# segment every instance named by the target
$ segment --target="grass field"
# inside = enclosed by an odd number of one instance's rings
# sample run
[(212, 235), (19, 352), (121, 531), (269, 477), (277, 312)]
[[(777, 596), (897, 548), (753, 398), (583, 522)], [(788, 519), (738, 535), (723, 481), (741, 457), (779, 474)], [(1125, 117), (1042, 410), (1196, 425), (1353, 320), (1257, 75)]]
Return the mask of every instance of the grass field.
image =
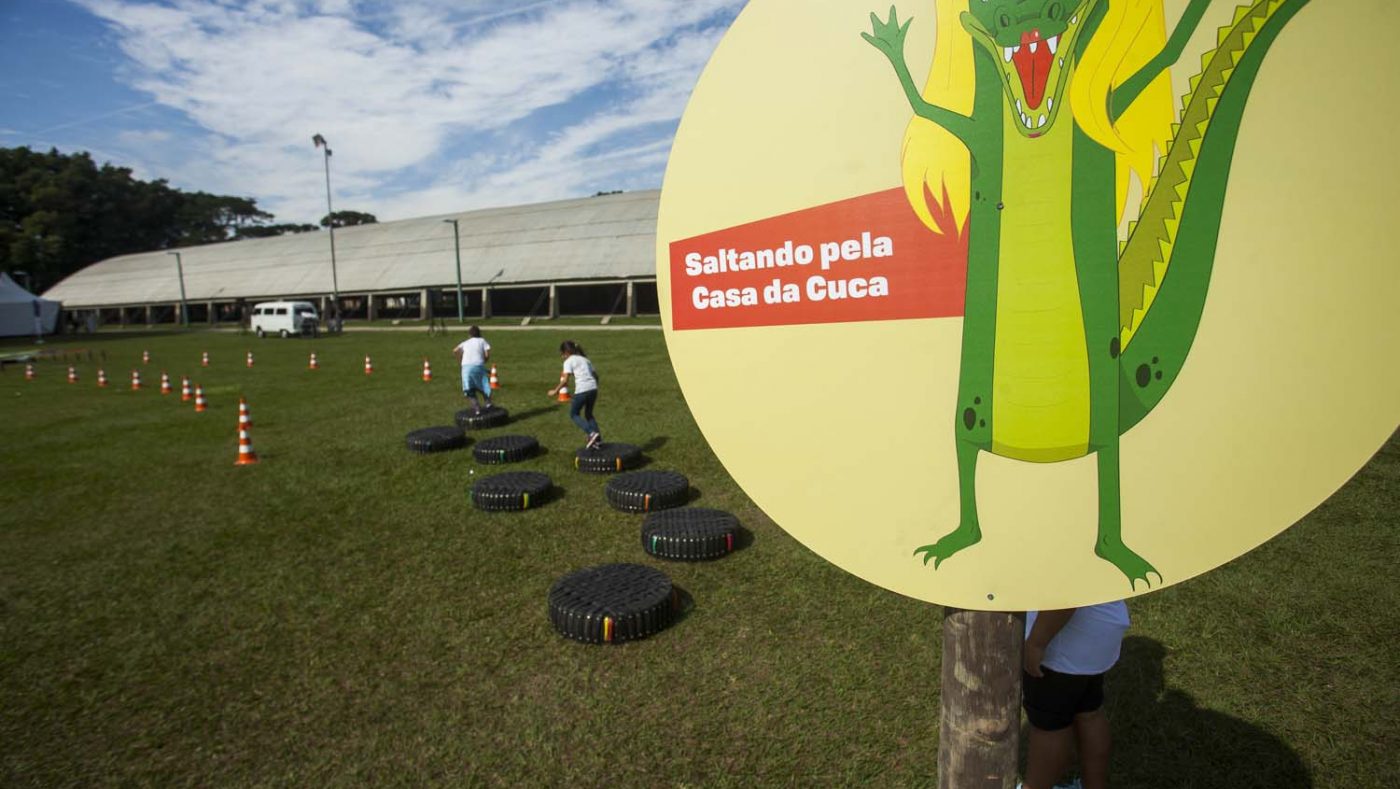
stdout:
[[(528, 513), (490, 515), (473, 510), (466, 494), (476, 466), (469, 451), (417, 457), (403, 447), (409, 429), (450, 423), (461, 402), (448, 339), (417, 332), (354, 333), (311, 341), (258, 340), (233, 333), (99, 334), (44, 346), (78, 356), (79, 385), (65, 384), (66, 361), (43, 361), (33, 383), (11, 364), (0, 383), (0, 785), (331, 785), (931, 785), (936, 770), (940, 609), (866, 585), (809, 553), (752, 506), (710, 452), (683, 404), (659, 331), (577, 332), (602, 375), (597, 416), (608, 439), (644, 445), (652, 468), (682, 470), (699, 493), (695, 504), (732, 510), (754, 536), (750, 546), (715, 564), (662, 564), (639, 549), (639, 517), (611, 511), (602, 496), (606, 478), (577, 474), (571, 460), (583, 436), (543, 393), (557, 378), (559, 330), (491, 334), (512, 424), (485, 434), (531, 433), (548, 451), (523, 467), (549, 473), (564, 495)], [(1114, 782), (1122, 787), (1385, 787), (1397, 775), (1397, 669), (1400, 443), (1395, 438), (1337, 495), (1277, 540), (1215, 572), (1132, 602), (1135, 625), (1108, 688), (1116, 738)], [(545, 595), (553, 580), (576, 567), (620, 560), (662, 567), (694, 602), (679, 624), (650, 640), (604, 649), (561, 640), (546, 619)], [(156, 391), (161, 369), (201, 382), (211, 403), (206, 414)], [(238, 396), (249, 400), (258, 466), (234, 467)], [(146, 390), (128, 391), (130, 369), (141, 368)], [(418, 381), (424, 355), (433, 361), (434, 383)], [(112, 387), (94, 385), (103, 358)], [(323, 369), (305, 370), (312, 349)]]

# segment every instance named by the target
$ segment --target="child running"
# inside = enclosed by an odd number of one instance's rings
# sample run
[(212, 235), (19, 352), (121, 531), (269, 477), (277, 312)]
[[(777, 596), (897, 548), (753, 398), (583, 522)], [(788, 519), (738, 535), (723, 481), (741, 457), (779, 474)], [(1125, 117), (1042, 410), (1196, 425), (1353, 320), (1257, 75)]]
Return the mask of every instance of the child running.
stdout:
[[(469, 338), (456, 346), (453, 351), (460, 361), (463, 394), (472, 400), (475, 413), (479, 414), (483, 410), (492, 408), (491, 389), (486, 364), (490, 357), (491, 345), (481, 337), (479, 328), (474, 325), (468, 329)], [(477, 398), (478, 393), (484, 401), (484, 405)]]
[(560, 344), (560, 352), (563, 359), (563, 368), (558, 385), (548, 391), (548, 396), (555, 397), (566, 385), (571, 374), (574, 378), (574, 393), (571, 401), (570, 416), (576, 425), (587, 434), (586, 450), (596, 448), (602, 443), (599, 427), (592, 415), (597, 396), (598, 384), (596, 371), (580, 345), (569, 339)]

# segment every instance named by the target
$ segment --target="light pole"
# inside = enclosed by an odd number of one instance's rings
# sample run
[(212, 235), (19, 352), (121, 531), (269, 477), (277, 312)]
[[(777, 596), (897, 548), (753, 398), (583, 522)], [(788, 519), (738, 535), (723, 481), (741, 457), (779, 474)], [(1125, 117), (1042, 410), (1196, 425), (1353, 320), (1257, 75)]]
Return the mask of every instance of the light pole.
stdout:
[(323, 150), (324, 156), (327, 210), (327, 223), (329, 235), (332, 276), (334, 311), (338, 316), (339, 310), (338, 278), (337, 274), (334, 238), (334, 226), (329, 167), (329, 162), (332, 152), (323, 136), (318, 133), (313, 136), (313, 144), (319, 149)]
[(179, 280), (181, 299), (181, 322), (183, 326), (188, 327), (189, 323), (188, 318), (188, 311), (185, 284), (183, 277), (183, 273), (181, 253), (177, 251), (171, 251), (166, 254), (175, 256), (177, 267), (177, 275)]
[(454, 249), (456, 261), (457, 305), (459, 323), (465, 323), (464, 310), (464, 302), (461, 267), (459, 228), (458, 219), (443, 219), (443, 223), (449, 223), (453, 226), (454, 238)]

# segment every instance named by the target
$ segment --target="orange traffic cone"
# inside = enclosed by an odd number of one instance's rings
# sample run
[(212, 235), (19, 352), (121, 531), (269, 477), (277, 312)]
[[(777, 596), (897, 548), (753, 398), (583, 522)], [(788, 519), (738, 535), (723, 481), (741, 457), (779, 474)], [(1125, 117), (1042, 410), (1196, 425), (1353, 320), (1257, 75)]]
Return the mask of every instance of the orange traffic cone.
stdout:
[(165, 371), (162, 371), (160, 387), (160, 394), (167, 395), (173, 391), (169, 377)]
[(246, 358), (246, 366), (251, 369), (254, 365), (254, 356), (252, 351), (248, 351)]
[(195, 412), (203, 412), (207, 410), (207, 404), (203, 392), (202, 386), (195, 384)]
[(148, 364), (150, 361), (150, 354), (148, 350), (143, 350), (142, 356), (142, 360), (143, 364)]
[(425, 382), (431, 382), (432, 378), (432, 373), (429, 360), (425, 357), (423, 364), (422, 380)]
[(209, 357), (209, 353), (207, 351), (203, 351), (201, 359), (201, 366), (208, 367), (210, 363)]
[(563, 403), (571, 401), (571, 397), (566, 387), (561, 386), (558, 393), (557, 402)]
[(312, 352), (310, 355), (308, 369), (313, 370), (319, 369), (318, 359), (316, 353)]
[(105, 370), (103, 368), (99, 368), (97, 374), (97, 385), (102, 388), (106, 388), (108, 385), (108, 380), (105, 374)]
[(138, 370), (132, 370), (131, 386), (131, 390), (136, 391), (141, 389), (141, 382), (140, 375)]
[(27, 363), (25, 370), (25, 379), (30, 381), (35, 380), (36, 376), (34, 365), (31, 363)]
[(240, 429), (251, 428), (252, 426), (250, 414), (246, 401), (243, 397), (240, 397), (239, 404), (239, 423)]
[(500, 388), (500, 384), (497, 375), (497, 369), (494, 363), (490, 369), (489, 378), (490, 389), (495, 390)]
[(238, 457), (236, 461), (236, 465), (243, 465), (254, 464), (259, 462), (258, 458), (253, 448), (248, 428), (243, 422), (243, 418), (240, 414), (239, 440)]
[(181, 402), (187, 402), (193, 399), (190, 381), (187, 376), (182, 376), (181, 393)]
[(75, 367), (69, 365), (67, 379), (68, 383), (73, 384), (78, 383), (78, 376)]
[(364, 369), (365, 375), (371, 375), (373, 372), (373, 367), (370, 355), (366, 355), (365, 360)]

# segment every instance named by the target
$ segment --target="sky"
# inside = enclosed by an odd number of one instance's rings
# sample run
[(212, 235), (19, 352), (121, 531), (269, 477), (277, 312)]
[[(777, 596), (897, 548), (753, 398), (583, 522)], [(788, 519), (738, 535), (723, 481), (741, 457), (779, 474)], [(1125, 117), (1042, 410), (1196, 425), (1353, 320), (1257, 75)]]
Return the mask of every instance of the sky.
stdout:
[(90, 153), (96, 161), (131, 168), (138, 179), (164, 178), (175, 188), (253, 198), (279, 222), (317, 222), (326, 210), (324, 159), (311, 138), (318, 133), (328, 141), (334, 209), (372, 212), (380, 221), (581, 196), (601, 191), (659, 189), (675, 129), (694, 83), (744, 0), (323, 0), (238, 2), (221, 0), (0, 0), (0, 146)]

